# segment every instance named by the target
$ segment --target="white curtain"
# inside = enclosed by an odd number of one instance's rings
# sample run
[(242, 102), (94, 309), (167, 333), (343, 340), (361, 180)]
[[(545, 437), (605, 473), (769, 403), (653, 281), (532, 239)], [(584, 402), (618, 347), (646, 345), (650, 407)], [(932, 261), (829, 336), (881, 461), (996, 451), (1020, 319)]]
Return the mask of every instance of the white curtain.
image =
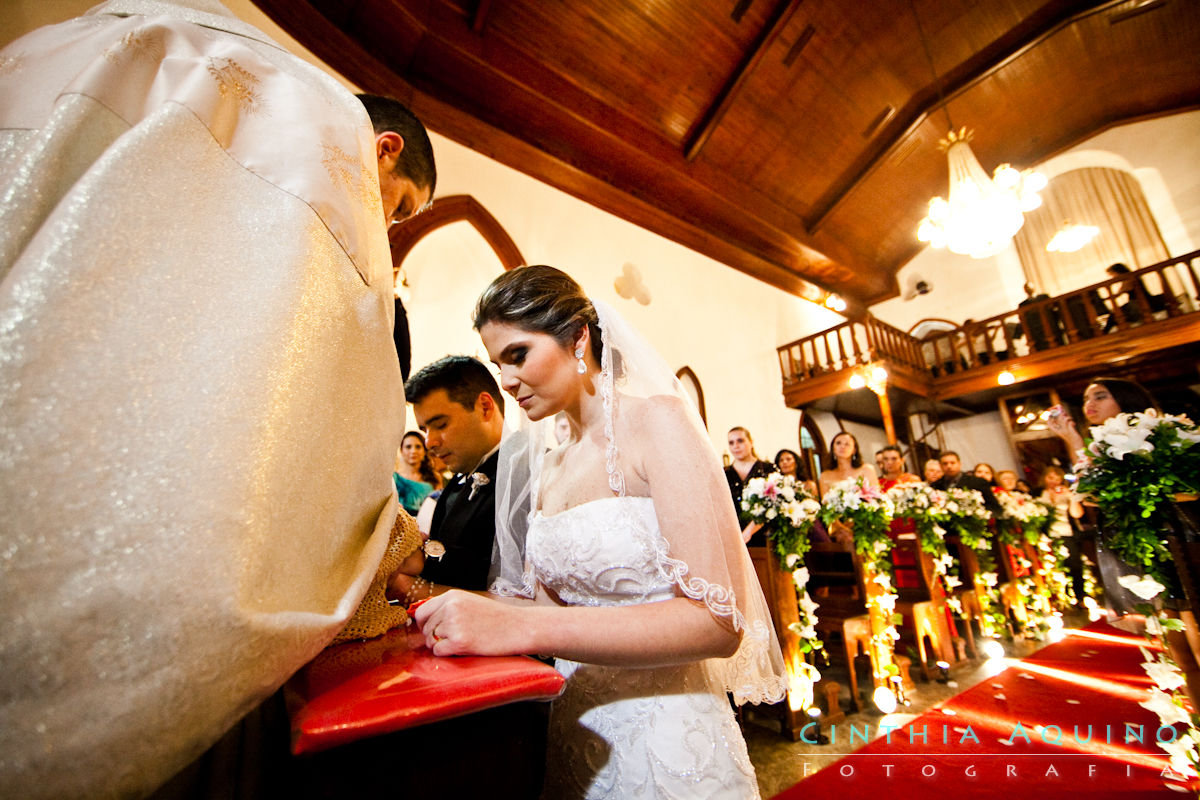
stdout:
[[(1028, 281), (1051, 296), (1064, 293), (1105, 279), (1105, 267), (1120, 261), (1135, 270), (1168, 259), (1169, 253), (1137, 180), (1132, 174), (1111, 168), (1085, 168), (1064, 173), (1054, 178), (1043, 193), (1044, 204), (1026, 215), (1025, 224), (1013, 239)], [(1047, 252), (1046, 243), (1066, 224), (1094, 225), (1100, 229), (1099, 235), (1079, 251), (1072, 253)]]

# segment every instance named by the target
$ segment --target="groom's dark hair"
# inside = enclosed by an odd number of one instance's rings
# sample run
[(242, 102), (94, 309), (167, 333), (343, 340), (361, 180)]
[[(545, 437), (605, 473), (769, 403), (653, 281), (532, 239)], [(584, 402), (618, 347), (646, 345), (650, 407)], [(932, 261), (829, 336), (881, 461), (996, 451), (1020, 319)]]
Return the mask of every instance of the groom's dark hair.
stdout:
[(406, 400), (411, 403), (418, 403), (434, 391), (444, 388), (449, 399), (469, 410), (475, 410), (477, 399), (481, 393), (489, 393), (503, 416), (503, 399), (496, 380), (485, 365), (473, 357), (458, 355), (444, 357), (422, 368), (410, 377), (405, 386)]

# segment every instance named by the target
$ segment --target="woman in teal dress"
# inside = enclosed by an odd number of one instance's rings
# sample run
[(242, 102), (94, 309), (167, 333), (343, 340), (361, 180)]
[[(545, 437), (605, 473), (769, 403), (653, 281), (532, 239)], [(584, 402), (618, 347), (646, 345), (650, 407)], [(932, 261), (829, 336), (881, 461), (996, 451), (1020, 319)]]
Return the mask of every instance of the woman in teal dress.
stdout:
[(441, 479), (431, 462), (425, 444), (423, 435), (417, 431), (408, 431), (403, 437), (395, 471), (393, 476), (400, 504), (410, 515), (415, 516), (426, 499), (434, 492), (442, 488)]

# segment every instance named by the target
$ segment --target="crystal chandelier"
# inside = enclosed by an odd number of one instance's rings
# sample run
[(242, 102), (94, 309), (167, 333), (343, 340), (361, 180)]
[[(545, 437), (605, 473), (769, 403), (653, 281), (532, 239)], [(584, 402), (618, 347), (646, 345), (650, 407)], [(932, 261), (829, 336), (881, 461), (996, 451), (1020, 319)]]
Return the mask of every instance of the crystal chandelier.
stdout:
[(919, 223), (917, 238), (935, 248), (947, 248), (953, 252), (979, 259), (992, 256), (1004, 249), (1024, 223), (1024, 214), (1040, 206), (1042, 201), (1038, 193), (1047, 185), (1043, 174), (1031, 170), (1019, 171), (1007, 164), (999, 165), (990, 180), (969, 147), (970, 132), (963, 127), (957, 133), (952, 130), (938, 145), (947, 153), (949, 168), (949, 200), (938, 196), (930, 200), (928, 215)]
[(1046, 245), (1045, 249), (1049, 252), (1073, 253), (1081, 249), (1099, 234), (1100, 230), (1096, 226), (1076, 224), (1071, 224), (1067, 222), (1052, 238)]

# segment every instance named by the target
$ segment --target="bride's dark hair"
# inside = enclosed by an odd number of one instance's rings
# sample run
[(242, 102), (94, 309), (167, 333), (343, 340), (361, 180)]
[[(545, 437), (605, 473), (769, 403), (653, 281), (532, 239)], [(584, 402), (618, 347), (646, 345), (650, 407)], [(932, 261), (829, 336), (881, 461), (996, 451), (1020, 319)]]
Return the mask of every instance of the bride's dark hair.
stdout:
[(578, 284), (567, 274), (553, 267), (541, 265), (514, 268), (505, 272), (494, 280), (480, 296), (473, 315), (473, 326), (477, 331), (490, 322), (511, 324), (524, 330), (547, 334), (569, 349), (585, 324), (590, 330), (590, 347), (596, 361), (600, 364), (602, 349), (601, 332), (596, 309)]

